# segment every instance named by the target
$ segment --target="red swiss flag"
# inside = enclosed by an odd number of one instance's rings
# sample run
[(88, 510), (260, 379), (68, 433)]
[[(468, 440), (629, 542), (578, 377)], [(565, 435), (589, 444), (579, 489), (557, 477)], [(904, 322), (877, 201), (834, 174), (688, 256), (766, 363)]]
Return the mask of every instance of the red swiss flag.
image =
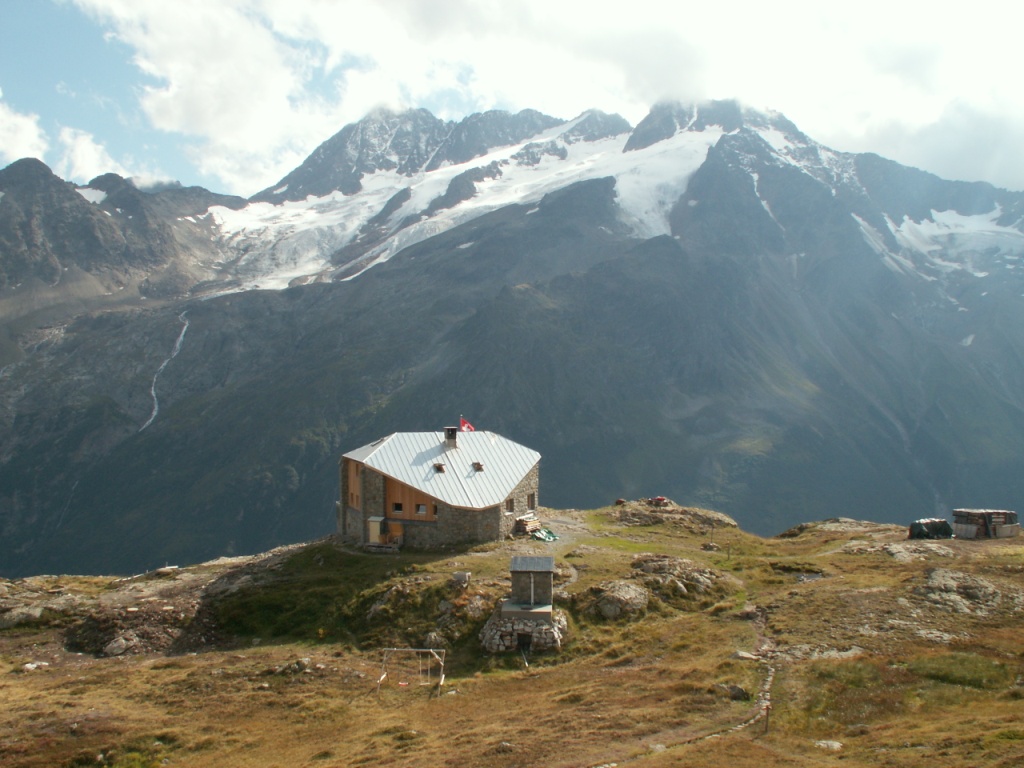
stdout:
[(460, 416), (460, 421), (459, 432), (471, 432), (476, 431), (472, 424), (465, 419)]

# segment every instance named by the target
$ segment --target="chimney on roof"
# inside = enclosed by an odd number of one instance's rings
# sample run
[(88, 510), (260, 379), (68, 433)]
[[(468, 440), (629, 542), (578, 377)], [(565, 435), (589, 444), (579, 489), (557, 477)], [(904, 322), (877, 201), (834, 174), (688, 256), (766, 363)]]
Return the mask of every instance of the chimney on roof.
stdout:
[(444, 440), (446, 448), (457, 448), (457, 443), (458, 427), (449, 426), (444, 428), (445, 439)]

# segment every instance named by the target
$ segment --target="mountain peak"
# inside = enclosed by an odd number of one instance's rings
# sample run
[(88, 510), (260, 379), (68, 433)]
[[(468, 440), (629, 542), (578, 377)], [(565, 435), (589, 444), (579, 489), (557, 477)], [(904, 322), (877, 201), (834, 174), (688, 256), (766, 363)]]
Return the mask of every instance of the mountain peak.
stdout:
[(434, 170), (443, 166), (463, 163), (485, 154), (492, 148), (515, 144), (563, 122), (532, 109), (525, 109), (515, 114), (502, 110), (494, 110), (472, 114), (453, 126), (452, 130), (427, 164), (425, 170)]
[(47, 183), (51, 184), (55, 183), (63, 185), (64, 183), (45, 163), (35, 157), (27, 157), (15, 161), (6, 167), (0, 170), (0, 186), (10, 188), (26, 185), (33, 186)]
[(775, 128), (789, 135), (794, 135), (806, 140), (793, 123), (780, 113), (772, 111), (763, 112), (744, 106), (736, 100), (714, 100), (703, 102), (686, 104), (676, 101), (665, 101), (655, 104), (645, 118), (639, 122), (625, 146), (623, 152), (639, 150), (669, 138), (681, 131), (703, 131), (716, 126), (726, 133), (732, 133), (746, 127), (756, 129)]
[(493, 148), (514, 144), (560, 124), (559, 120), (529, 109), (514, 114), (503, 110), (494, 110), (470, 115), (458, 122), (444, 121), (422, 108), (397, 112), (381, 106), (356, 123), (349, 124), (321, 145), (297, 168), (275, 185), (255, 195), (251, 200), (277, 203), (301, 200), (309, 196), (324, 196), (336, 191), (351, 195), (361, 191), (364, 176), (380, 171), (393, 171), (405, 176), (463, 163), (485, 154)]
[(630, 132), (633, 126), (620, 115), (616, 114), (609, 114), (597, 109), (591, 109), (582, 113), (573, 121), (574, 125), (561, 134), (561, 138), (567, 143), (574, 143), (578, 141), (594, 141), (619, 135)]
[(112, 172), (103, 174), (92, 179), (86, 186), (93, 189), (101, 190), (110, 194), (129, 188), (137, 192), (138, 190), (130, 180)]

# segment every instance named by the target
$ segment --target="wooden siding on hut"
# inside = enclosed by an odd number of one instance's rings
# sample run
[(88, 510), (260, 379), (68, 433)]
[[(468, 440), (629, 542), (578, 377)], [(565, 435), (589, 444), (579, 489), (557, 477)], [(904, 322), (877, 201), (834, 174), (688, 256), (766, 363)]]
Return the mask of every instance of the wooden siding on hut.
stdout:
[[(386, 515), (389, 519), (400, 520), (435, 521), (436, 517), (435, 511), (437, 500), (392, 478), (388, 478), (386, 482)], [(395, 503), (401, 504), (401, 512), (395, 510)], [(418, 508), (422, 508), (423, 512), (417, 512)]]
[(347, 460), (344, 462), (347, 466), (348, 474), (348, 505), (356, 509), (362, 510), (362, 465), (356, 461)]

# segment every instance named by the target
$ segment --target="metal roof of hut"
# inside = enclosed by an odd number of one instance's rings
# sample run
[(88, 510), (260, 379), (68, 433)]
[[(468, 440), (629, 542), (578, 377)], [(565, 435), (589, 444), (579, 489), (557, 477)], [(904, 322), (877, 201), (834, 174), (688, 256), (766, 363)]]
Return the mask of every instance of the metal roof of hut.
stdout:
[(513, 556), (511, 560), (510, 572), (541, 572), (545, 573), (554, 572), (554, 556)]
[(394, 433), (369, 444), (344, 454), (344, 458), (355, 460), (384, 475), (455, 507), (471, 509), (482, 509), (502, 503), (542, 457), (538, 452), (495, 433), (486, 431), (475, 431), (448, 435), (444, 432), (420, 432)]

